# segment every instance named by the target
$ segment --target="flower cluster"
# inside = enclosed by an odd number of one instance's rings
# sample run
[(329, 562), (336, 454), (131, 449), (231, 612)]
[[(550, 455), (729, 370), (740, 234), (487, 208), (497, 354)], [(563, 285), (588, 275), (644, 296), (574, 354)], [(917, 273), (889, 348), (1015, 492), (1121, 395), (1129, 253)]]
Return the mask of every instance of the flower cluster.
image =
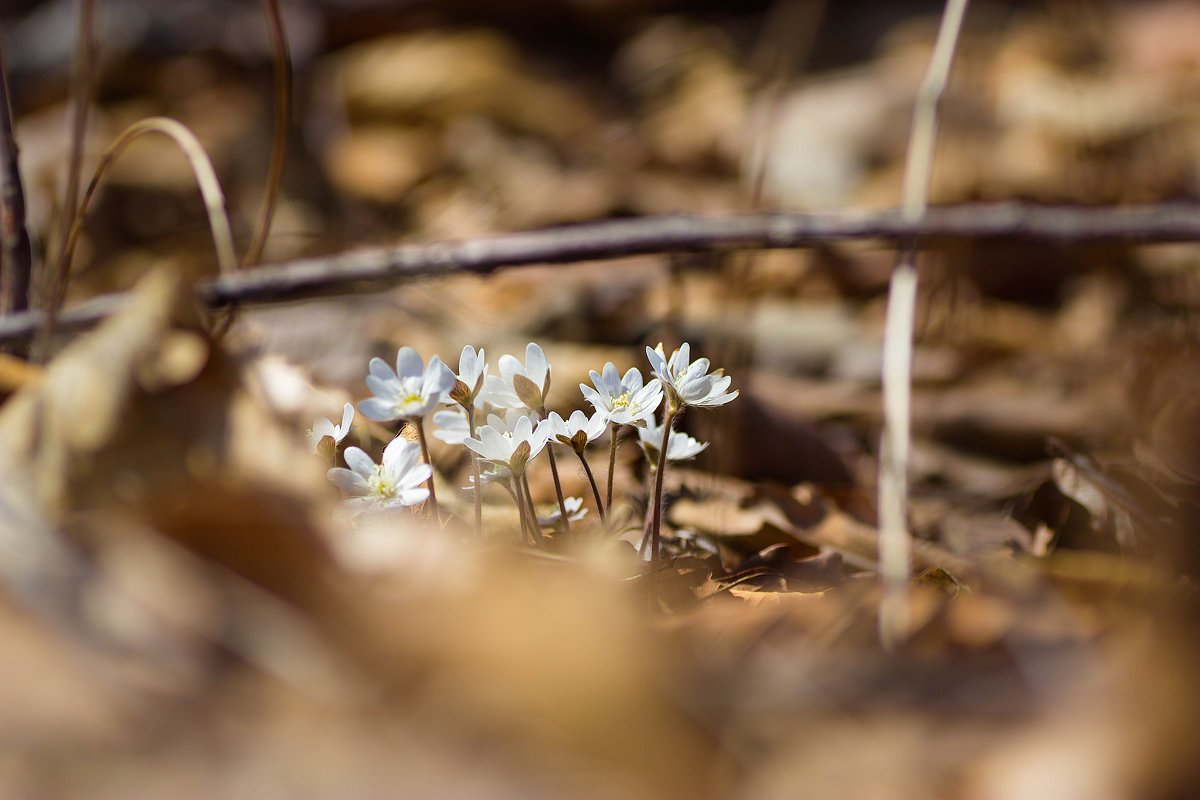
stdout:
[[(473, 456), (474, 468), (469, 487), (476, 495), (476, 524), (480, 489), (494, 482), (506, 487), (517, 505), (528, 541), (541, 542), (543, 527), (565, 530), (585, 517), (582, 498), (564, 497), (559, 484), (553, 446), (564, 447), (579, 458), (591, 485), (599, 518), (604, 521), (611, 505), (613, 472), (619, 436), (623, 428), (632, 428), (656, 478), (654, 497), (656, 520), (661, 502), (661, 474), (667, 462), (692, 458), (708, 446), (672, 428), (679, 414), (689, 406), (721, 406), (738, 396), (721, 369), (710, 373), (708, 359), (691, 360), (687, 342), (668, 357), (661, 346), (646, 350), (652, 372), (648, 383), (636, 367), (621, 375), (611, 361), (590, 374), (592, 385), (579, 384), (592, 413), (576, 410), (565, 418), (546, 409), (553, 371), (540, 345), (529, 343), (522, 360), (507, 354), (497, 360), (498, 374), (490, 372), (484, 351), (468, 346), (461, 351), (457, 375), (435, 355), (426, 364), (412, 347), (400, 347), (393, 367), (380, 358), (370, 359), (365, 384), (372, 394), (358, 404), (358, 413), (370, 420), (387, 423), (405, 420), (415, 432), (415, 437), (398, 436), (385, 446), (378, 464), (360, 447), (347, 447), (343, 455), (346, 466), (329, 469), (329, 479), (349, 496), (347, 503), (356, 511), (412, 506), (428, 502), (436, 519), (438, 512), (425, 433), (426, 420), (432, 419), (433, 435), (444, 442), (465, 447)], [(525, 475), (532, 462), (545, 451), (557, 489), (557, 509), (541, 516), (534, 509)], [(310, 432), (314, 448), (335, 464), (338, 447), (350, 431), (355, 408), (346, 403), (340, 426), (318, 418)], [(610, 436), (607, 503), (602, 500), (587, 459), (588, 446)]]

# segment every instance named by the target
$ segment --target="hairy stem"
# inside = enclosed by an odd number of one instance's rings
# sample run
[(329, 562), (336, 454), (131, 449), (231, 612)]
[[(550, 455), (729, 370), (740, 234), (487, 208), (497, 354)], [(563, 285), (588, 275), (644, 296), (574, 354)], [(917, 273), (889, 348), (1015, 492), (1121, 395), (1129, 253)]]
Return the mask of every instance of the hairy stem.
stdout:
[(526, 504), (529, 512), (528, 517), (530, 524), (530, 530), (535, 545), (540, 545), (544, 543), (544, 538), (541, 533), (539, 524), (536, 513), (527, 476), (527, 473), (523, 472), (521, 476), (521, 485)]
[(437, 522), (440, 518), (434, 483), (433, 466), (430, 456), (422, 418), (418, 417), (412, 420), (417, 432), (424, 462), (430, 466), (431, 470), (430, 476), (427, 482), (432, 517)]
[(662, 501), (664, 476), (666, 469), (669, 438), (673, 424), (679, 412), (669, 408), (665, 416), (663, 426), (663, 437), (660, 448), (658, 462), (655, 473), (650, 532), (650, 600), (652, 608), (657, 602), (658, 575), (660, 568), (660, 535), (662, 515)]
[[(482, 500), (481, 467), (479, 455), (471, 451), (474, 485), (473, 499), (474, 503), (475, 530), (477, 537), (482, 537)], [(473, 439), (476, 435), (475, 412), (474, 404), (467, 407), (469, 434)]]
[(612, 503), (614, 475), (618, 444), (618, 433), (621, 425), (613, 422), (610, 426), (610, 442), (608, 466), (606, 496), (605, 503), (603, 507), (606, 511), (610, 511)]
[(600, 494), (592, 471), (583, 453), (577, 451), (578, 456), (584, 469), (593, 492), (598, 512), (601, 522), (606, 522), (606, 512), (605, 507), (601, 501)]
[[(560, 513), (561, 528), (564, 533), (569, 533), (570, 527), (567, 517), (567, 513), (555, 456), (552, 447), (547, 444), (546, 449), (556, 494), (556, 497)], [(544, 405), (537, 411), (543, 420), (546, 416), (546, 409)]]

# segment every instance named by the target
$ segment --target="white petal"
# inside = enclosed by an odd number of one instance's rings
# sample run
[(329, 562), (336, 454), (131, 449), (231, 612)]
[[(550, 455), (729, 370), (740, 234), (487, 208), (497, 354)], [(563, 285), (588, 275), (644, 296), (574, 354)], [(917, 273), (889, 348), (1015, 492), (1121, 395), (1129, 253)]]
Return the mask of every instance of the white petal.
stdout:
[[(597, 410), (610, 408), (610, 404), (604, 402), (601, 394), (594, 389), (584, 384), (580, 384), (580, 390), (584, 397), (585, 401), (592, 405)], [(591, 375), (595, 376), (594, 371)]]
[(350, 429), (354, 417), (355, 409), (352, 403), (347, 402), (344, 407), (341, 425), (338, 428), (343, 439)]
[(587, 429), (588, 425), (588, 418), (582, 410), (574, 410), (567, 421), (566, 426), (568, 434), (572, 435), (576, 432)]
[(375, 396), (387, 399), (392, 400), (400, 394), (402, 390), (402, 386), (399, 380), (394, 376), (382, 378), (376, 375), (370, 375), (364, 380), (369, 391)]
[(415, 464), (420, 457), (420, 447), (418, 443), (409, 440), (402, 436), (398, 436), (387, 445), (383, 453), (381, 462), (386, 474), (394, 478), (401, 475)]
[(526, 347), (526, 374), (539, 388), (544, 390), (549, 372), (550, 366), (542, 349), (538, 344), (531, 342)]
[(634, 367), (629, 369), (621, 379), (621, 383), (626, 391), (635, 392), (643, 387), (643, 377), (639, 369)]
[(511, 383), (511, 379), (514, 374), (524, 374), (525, 371), (523, 366), (517, 358), (508, 354), (500, 356), (498, 363), (502, 379)]
[(666, 361), (661, 351), (654, 348), (647, 347), (646, 350), (648, 360), (654, 373), (661, 376), (665, 371), (666, 365)]
[(327, 472), (327, 477), (336, 487), (349, 494), (362, 496), (368, 493), (369, 489), (365, 481), (362, 477), (347, 469), (338, 467), (331, 469)]
[(421, 487), (403, 489), (397, 493), (397, 504), (405, 506), (412, 506), (424, 502), (429, 496), (429, 492), (427, 488)]
[(426, 369), (422, 383), (422, 393), (427, 396), (436, 396), (449, 391), (454, 386), (457, 379), (453, 372), (441, 361), (439, 356), (433, 355)]
[(369, 361), (368, 368), (368, 374), (382, 380), (394, 380), (397, 378), (396, 374), (388, 364), (380, 358), (374, 357)]
[(395, 411), (394, 403), (387, 402), (377, 397), (372, 397), (364, 400), (359, 403), (358, 409), (361, 414), (368, 419), (383, 422), (390, 422), (399, 418)]
[(336, 438), (334, 434), (334, 425), (326, 418), (322, 417), (318, 417), (314, 422), (311, 430), (312, 438), (315, 443), (320, 441), (323, 437), (328, 436)]
[(485, 425), (478, 433), (485, 450), (479, 451), (485, 458), (505, 461), (512, 455), (515, 445), (514, 440), (507, 438), (494, 428)]
[(364, 478), (370, 477), (375, 471), (376, 465), (369, 455), (361, 449), (357, 447), (351, 446), (346, 449), (343, 456), (348, 466), (356, 473)]
[(396, 373), (400, 378), (411, 377), (421, 377), (424, 372), (424, 363), (416, 350), (409, 346), (399, 348), (396, 358)]
[(432, 474), (432, 469), (429, 464), (422, 463), (414, 466), (400, 477), (398, 481), (398, 486), (402, 488), (409, 488), (418, 486), (428, 481)]

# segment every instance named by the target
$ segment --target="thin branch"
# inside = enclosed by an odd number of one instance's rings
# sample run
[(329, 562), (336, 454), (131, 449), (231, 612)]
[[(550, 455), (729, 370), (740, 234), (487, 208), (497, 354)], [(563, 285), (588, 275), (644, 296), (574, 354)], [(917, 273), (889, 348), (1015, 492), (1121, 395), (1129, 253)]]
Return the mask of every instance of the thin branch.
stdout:
[(272, 222), (281, 185), (291, 113), (293, 85), (291, 54), (279, 0), (265, 0), (273, 57), (274, 91), (274, 115), (271, 152), (264, 194), (254, 235), (244, 261), (244, 266), (253, 266), (259, 262)]
[[(684, 251), (800, 248), (837, 240), (868, 239), (891, 243), (909, 240), (942, 241), (985, 238), (1053, 243), (1061, 246), (1106, 242), (1164, 243), (1200, 241), (1200, 208), (1182, 204), (1092, 208), (1006, 204), (983, 204), (933, 208), (918, 222), (906, 222), (898, 211), (831, 214), (768, 213), (709, 217), (678, 215), (609, 220), (466, 240), (359, 250), (259, 267), (199, 282), (196, 289), (202, 302), (213, 310), (239, 304), (283, 302), (392, 284), (420, 277), (469, 272), (484, 275), (508, 267), (536, 264), (562, 264)], [(123, 294), (101, 295), (61, 313), (58, 329), (71, 329), (95, 323), (121, 305)], [(0, 317), (0, 341), (27, 339), (44, 315), (28, 311)]]
[(0, 52), (0, 313), (5, 314), (27, 310), (29, 302), (29, 291), (32, 269), (32, 251), (27, 227), (24, 192), (18, 165), (18, 151), (13, 129), (11, 99), (9, 95), (7, 75), (2, 52)]

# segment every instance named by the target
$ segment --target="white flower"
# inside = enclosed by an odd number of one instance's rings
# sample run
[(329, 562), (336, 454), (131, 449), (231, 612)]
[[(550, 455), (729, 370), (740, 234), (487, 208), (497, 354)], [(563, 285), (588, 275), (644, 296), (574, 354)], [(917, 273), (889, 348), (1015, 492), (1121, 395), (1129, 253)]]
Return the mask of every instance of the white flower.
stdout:
[(565, 422), (557, 412), (551, 412), (543, 423), (548, 438), (571, 448), (577, 453), (582, 454), (587, 445), (604, 434), (608, 426), (606, 415), (598, 410), (589, 418), (582, 410), (575, 410)]
[(656, 381), (643, 386), (643, 376), (637, 368), (632, 368), (620, 377), (614, 364), (608, 361), (603, 368), (603, 372), (589, 371), (595, 389), (580, 383), (580, 388), (586, 400), (599, 412), (604, 412), (609, 423), (619, 425), (623, 424), (638, 425), (651, 416), (661, 403), (663, 392), (661, 383)]
[[(485, 486), (494, 482), (500, 481), (507, 485), (512, 473), (506, 467), (494, 464), (486, 461), (486, 468), (481, 470), (480, 477), (480, 485)], [(474, 490), (474, 475), (468, 475), (468, 486), (461, 487), (465, 490)]]
[(366, 384), (374, 396), (359, 403), (359, 412), (369, 419), (383, 422), (424, 417), (436, 408), (443, 395), (453, 387), (457, 379), (452, 371), (435, 354), (426, 367), (414, 349), (406, 346), (398, 349), (395, 372), (380, 358), (371, 358)]
[(647, 347), (647, 354), (655, 376), (659, 378), (667, 392), (672, 409), (677, 411), (687, 406), (718, 406), (729, 402), (738, 396), (739, 391), (727, 392), (732, 380), (719, 369), (709, 375), (708, 370), (710, 363), (708, 359), (701, 358), (689, 363), (690, 347), (685, 341), (667, 360), (661, 343), (654, 349)]
[[(588, 509), (582, 508), (583, 498), (579, 497), (566, 497), (563, 502), (568, 514), (567, 518), (569, 522), (575, 522), (585, 517)], [(558, 523), (562, 515), (560, 509), (556, 506), (547, 516), (538, 516), (538, 522), (541, 527), (553, 527)]]
[(346, 502), (357, 510), (362, 510), (414, 505), (423, 502), (429, 495), (428, 489), (419, 485), (431, 478), (432, 470), (429, 465), (420, 462), (421, 451), (418, 444), (403, 437), (396, 437), (385, 449), (378, 465), (361, 449), (353, 446), (346, 449), (344, 457), (349, 469), (335, 468), (328, 471), (329, 480), (353, 498)]
[(334, 425), (329, 419), (322, 417), (317, 417), (308, 433), (311, 452), (316, 454), (321, 441), (326, 437), (331, 437), (335, 445), (340, 444), (350, 431), (354, 413), (354, 407), (352, 403), (345, 403), (341, 425)]
[(532, 341), (526, 348), (526, 359), (524, 365), (512, 355), (502, 355), (498, 362), (500, 376), (487, 376), (486, 384), (495, 404), (508, 408), (526, 408), (537, 411), (543, 408), (550, 385), (550, 366), (541, 347)]
[(484, 460), (509, 469), (512, 474), (518, 475), (523, 472), (528, 461), (539, 453), (547, 441), (547, 432), (542, 424), (534, 427), (532, 419), (526, 415), (518, 415), (511, 427), (498, 417), (490, 415), (487, 424), (478, 429), (478, 438), (466, 438), (463, 443)]
[(459, 405), (453, 408), (436, 411), (433, 415), (433, 422), (435, 426), (433, 436), (448, 444), (463, 444), (464, 440), (470, 436), (469, 422), (466, 410)]
[(466, 345), (460, 354), (459, 369), (455, 384), (451, 389), (449, 393), (448, 401), (457, 403), (464, 408), (473, 407), (484, 386), (488, 370), (483, 349), (476, 352), (472, 346)]
[[(692, 458), (707, 448), (708, 443), (703, 443), (684, 433), (672, 429), (668, 440), (667, 457), (670, 461), (686, 460)], [(662, 425), (649, 424), (638, 429), (639, 441), (651, 464), (657, 464), (659, 451), (662, 443), (663, 433)]]

